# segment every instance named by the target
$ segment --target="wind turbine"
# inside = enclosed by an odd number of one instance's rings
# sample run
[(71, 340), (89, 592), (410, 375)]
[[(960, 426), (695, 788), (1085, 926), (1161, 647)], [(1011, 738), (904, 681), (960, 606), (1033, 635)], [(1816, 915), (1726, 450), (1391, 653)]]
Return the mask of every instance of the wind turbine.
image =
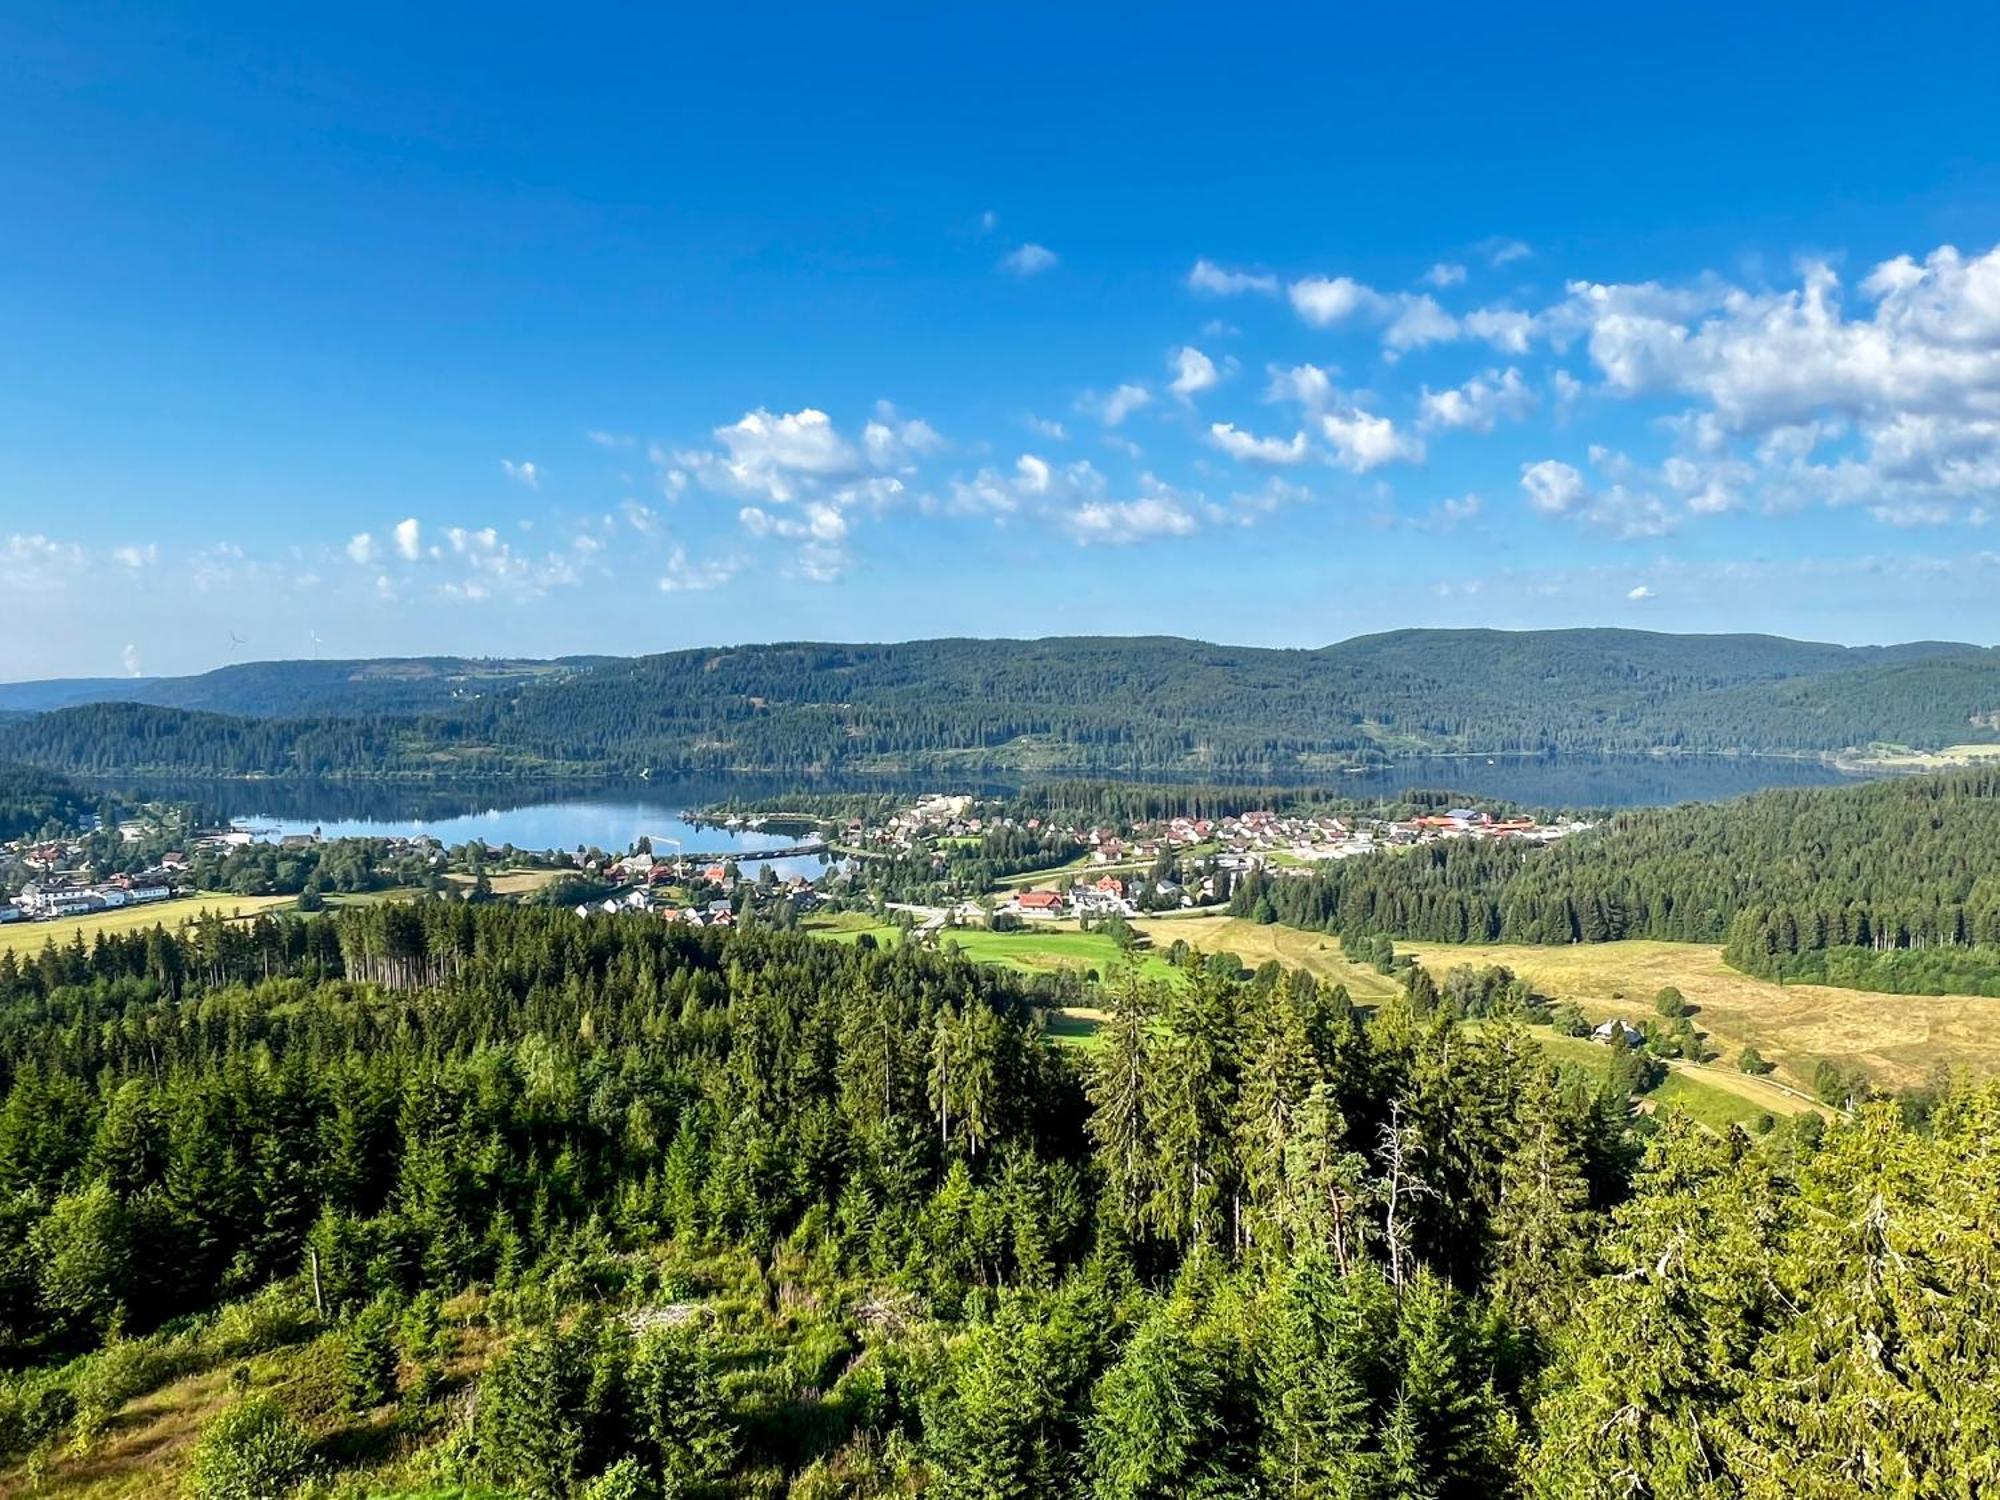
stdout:
[(323, 643), (315, 630), (309, 630), (309, 637), (313, 650), (313, 659), (318, 660), (320, 648)]
[(229, 632), (232, 655), (239, 653), (249, 644), (232, 629)]

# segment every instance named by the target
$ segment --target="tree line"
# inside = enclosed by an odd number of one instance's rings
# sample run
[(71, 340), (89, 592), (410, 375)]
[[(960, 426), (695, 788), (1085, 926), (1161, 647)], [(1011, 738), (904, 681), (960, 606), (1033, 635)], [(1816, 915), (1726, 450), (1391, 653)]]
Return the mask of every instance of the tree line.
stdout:
[(724, 648), (497, 672), (474, 688), (365, 672), (366, 665), (273, 664), (223, 694), (179, 693), (190, 704), (230, 704), (238, 713), (94, 702), (0, 724), (0, 751), (40, 765), (92, 773), (453, 776), (512, 774), (618, 775), (758, 770), (807, 775), (868, 768), (1139, 770), (1212, 778), (1318, 774), (1345, 763), (1426, 751), (1532, 754), (1680, 751), (1828, 751), (1886, 740), (1932, 747), (1991, 736), (1990, 705), (2000, 698), (2000, 654), (1946, 643), (1868, 651), (1758, 637), (1680, 637), (1620, 631), (1423, 631), (1362, 638), (1311, 652), (1233, 647), (1170, 638), (924, 641), (882, 646), (803, 643)]
[(1914, 992), (1988, 991), (2000, 981), (2000, 772), (1974, 770), (1840, 788), (1771, 790), (1732, 802), (1622, 812), (1596, 828), (1544, 848), (1503, 840), (1442, 840), (1378, 856), (1334, 863), (1300, 879), (1251, 875), (1231, 898), (1237, 913), (1352, 936), (1381, 934), (1433, 941), (1560, 944), (1642, 938), (1725, 944), (1729, 961), (1755, 974)]
[(44, 1464), (95, 1440), (119, 1402), (181, 1372), (308, 1345), (307, 1375), (279, 1391), (245, 1389), (191, 1456), (195, 1495), (283, 1494), (353, 1458), (353, 1434), (391, 1403), (410, 1442), (393, 1478), (549, 1500), (676, 1495), (1420, 1497), (1975, 1493), (1994, 1480), (1998, 1093), (1961, 1086), (1920, 1122), (1887, 1110), (1752, 1141), (1634, 1115), (1625, 1083), (1551, 1068), (1516, 1018), (1524, 993), (1497, 972), (1449, 978), (1367, 1016), (1310, 976), (1184, 962), (1169, 981), (1114, 980), (1091, 1048), (1054, 1047), (1017, 979), (909, 944), (888, 952), (773, 931), (685, 932), (639, 918), (587, 921), (547, 910), (420, 902), (118, 936), (0, 962), (0, 1444)]

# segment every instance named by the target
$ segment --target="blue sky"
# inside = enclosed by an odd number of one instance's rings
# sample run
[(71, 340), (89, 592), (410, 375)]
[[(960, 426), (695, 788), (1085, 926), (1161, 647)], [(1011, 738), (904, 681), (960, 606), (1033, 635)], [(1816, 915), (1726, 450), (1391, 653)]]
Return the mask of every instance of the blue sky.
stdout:
[(1666, 17), (1595, 7), (1430, 7), (1419, 22), (1334, 8), (788, 7), (643, 18), (590, 9), (0, 6), (0, 593), (10, 600), (0, 677), (198, 670), (241, 656), (634, 652), (741, 640), (1154, 631), (1296, 646), (1415, 624), (1760, 629), (1827, 639), (2000, 638), (2000, 39), (1990, 7), (1683, 7)]

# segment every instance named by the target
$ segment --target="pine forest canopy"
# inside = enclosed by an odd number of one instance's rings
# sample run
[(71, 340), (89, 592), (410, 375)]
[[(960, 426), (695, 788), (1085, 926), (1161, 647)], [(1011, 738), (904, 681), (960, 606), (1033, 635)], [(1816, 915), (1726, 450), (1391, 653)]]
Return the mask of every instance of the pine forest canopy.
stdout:
[[(1633, 1113), (1627, 1075), (1557, 1071), (1504, 1009), (1473, 1028), (1407, 998), (1366, 1017), (1305, 974), (1243, 980), (1192, 962), (1172, 982), (1114, 984), (1093, 1053), (1048, 1045), (1019, 978), (912, 945), (881, 951), (779, 932), (692, 933), (647, 921), (433, 901), (113, 937), (0, 962), (0, 1435), (13, 1479), (101, 1473), (202, 1499), (295, 1493), (316, 1473), (340, 1494), (473, 1494), (551, 1500), (684, 1496), (1380, 1497), (1971, 1495), (1996, 1482), (2000, 1091), (1961, 1086), (1905, 1112), (1887, 1104), (1748, 1137)], [(124, 1443), (133, 1427), (237, 1369), (198, 1445)]]
[(721, 771), (1096, 770), (1166, 774), (1326, 773), (1345, 764), (1427, 753), (1747, 752), (1819, 755), (1885, 742), (1927, 749), (2000, 740), (2000, 651), (1948, 642), (1853, 648), (1757, 636), (1686, 636), (1615, 630), (1521, 632), (1414, 630), (1358, 638), (1314, 651), (1232, 647), (1164, 637), (924, 641), (890, 645), (786, 644), (713, 648), (626, 659), (580, 658), (540, 663), (451, 660), (249, 663), (192, 678), (0, 686), (0, 757), (87, 774), (439, 776)]

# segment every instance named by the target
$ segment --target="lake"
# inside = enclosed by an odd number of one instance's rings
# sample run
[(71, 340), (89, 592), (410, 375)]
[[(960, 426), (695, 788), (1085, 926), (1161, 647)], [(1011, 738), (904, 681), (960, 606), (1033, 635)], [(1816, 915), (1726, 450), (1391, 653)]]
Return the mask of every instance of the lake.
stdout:
[[(621, 852), (643, 835), (659, 850), (722, 854), (793, 847), (799, 840), (777, 832), (690, 825), (681, 814), (733, 799), (780, 799), (799, 784), (784, 778), (709, 777), (588, 787), (521, 782), (415, 787), (381, 784), (288, 781), (151, 784), (145, 795), (195, 802), (270, 837), (317, 831), (324, 837), (428, 835), (451, 845), (474, 841), (532, 850), (590, 848)], [(1816, 761), (1750, 757), (1431, 757), (1322, 778), (1308, 784), (1356, 797), (1390, 797), (1413, 788), (1435, 789), (1538, 807), (1615, 808), (1727, 799), (1764, 788), (1847, 784), (1856, 780)], [(963, 791), (1003, 795), (1008, 785), (988, 779), (948, 782), (933, 776), (914, 776), (903, 782), (850, 780), (819, 784), (822, 790)], [(777, 861), (780, 875), (820, 873), (824, 862), (818, 854)]]

